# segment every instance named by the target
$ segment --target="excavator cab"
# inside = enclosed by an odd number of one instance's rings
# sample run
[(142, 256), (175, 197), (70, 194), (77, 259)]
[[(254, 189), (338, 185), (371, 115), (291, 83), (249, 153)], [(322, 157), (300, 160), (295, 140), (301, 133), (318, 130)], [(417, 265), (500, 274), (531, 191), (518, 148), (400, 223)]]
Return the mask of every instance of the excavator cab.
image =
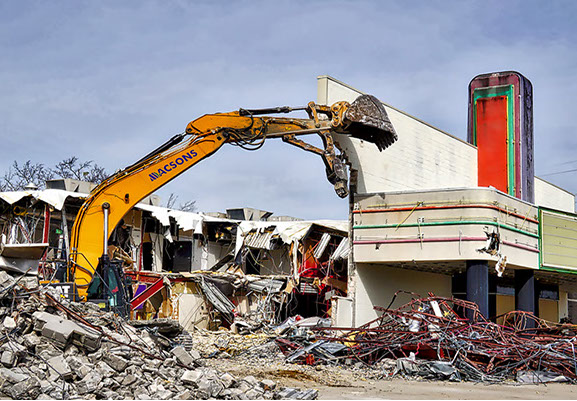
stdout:
[(90, 284), (87, 291), (88, 298), (90, 302), (98, 304), (103, 310), (117, 312), (120, 316), (127, 317), (130, 311), (129, 300), (132, 298), (131, 283), (125, 275), (121, 261), (112, 260), (105, 254), (100, 258), (94, 278)]

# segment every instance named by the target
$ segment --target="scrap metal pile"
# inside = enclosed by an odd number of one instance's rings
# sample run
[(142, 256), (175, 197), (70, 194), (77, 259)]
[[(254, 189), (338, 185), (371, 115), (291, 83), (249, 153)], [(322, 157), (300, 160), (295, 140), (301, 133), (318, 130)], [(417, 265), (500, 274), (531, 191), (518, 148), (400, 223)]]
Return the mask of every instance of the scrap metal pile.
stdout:
[(535, 383), (557, 381), (577, 382), (576, 326), (550, 323), (523, 312), (512, 312), (503, 316), (504, 326), (486, 320), (480, 313), (476, 304), (461, 300), (433, 296), (414, 300), (395, 310), (379, 307), (374, 308), (381, 313), (380, 317), (358, 328), (315, 328), (313, 337), (296, 333), (277, 339), (277, 343), (289, 361), (308, 364), (361, 362), (374, 367), (380, 362), (395, 360), (393, 374), (430, 378), (484, 382), (502, 382), (506, 380)]
[(186, 341), (186, 333), (177, 333), (181, 330), (167, 319), (148, 322), (129, 322), (110, 312), (102, 312), (96, 304), (69, 302), (52, 289), (39, 286), (37, 278), (24, 276), (14, 277), (4, 271), (0, 271), (0, 397), (16, 399), (266, 399), (316, 399), (317, 391), (281, 387), (273, 380), (259, 380), (252, 376), (239, 378), (208, 367), (203, 356)]

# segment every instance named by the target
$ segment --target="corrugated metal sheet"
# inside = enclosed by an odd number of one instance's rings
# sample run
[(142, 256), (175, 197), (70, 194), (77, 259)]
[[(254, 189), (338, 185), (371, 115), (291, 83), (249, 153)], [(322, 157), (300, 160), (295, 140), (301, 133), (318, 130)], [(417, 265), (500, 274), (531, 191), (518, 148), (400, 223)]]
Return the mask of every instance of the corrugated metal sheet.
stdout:
[(305, 282), (301, 282), (299, 285), (299, 290), (301, 293), (314, 294), (318, 294), (318, 289), (314, 286), (310, 284)]
[(246, 234), (244, 238), (244, 242), (245, 246), (252, 248), (260, 249), (264, 249), (271, 250), (275, 248), (273, 238), (279, 237), (271, 231), (265, 231), (263, 232), (253, 231)]
[(328, 245), (331, 238), (331, 235), (327, 233), (324, 233), (321, 238), (321, 239), (315, 248), (313, 255), (316, 259), (319, 259), (323, 254), (326, 249), (327, 245)]
[(338, 246), (330, 257), (330, 260), (339, 260), (348, 258), (350, 251), (349, 243), (349, 239), (350, 238), (346, 237), (341, 240), (341, 241)]
[(202, 276), (199, 282), (202, 291), (208, 302), (213, 305), (215, 309), (219, 311), (227, 321), (232, 322), (234, 318), (234, 311), (235, 305), (231, 303), (229, 299), (219, 290), (215, 284), (210, 281), (204, 279)]
[(269, 279), (263, 279), (255, 281), (248, 283), (248, 289), (254, 291), (261, 293), (263, 292), (272, 293), (279, 293), (282, 289), (285, 283), (285, 282), (281, 280)]

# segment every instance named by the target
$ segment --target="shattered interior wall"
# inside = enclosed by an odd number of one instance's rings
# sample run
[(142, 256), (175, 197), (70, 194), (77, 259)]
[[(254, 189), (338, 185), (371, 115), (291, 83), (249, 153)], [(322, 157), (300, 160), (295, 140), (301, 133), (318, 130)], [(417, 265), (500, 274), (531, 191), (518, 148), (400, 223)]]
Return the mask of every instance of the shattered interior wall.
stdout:
[[(451, 277), (447, 275), (405, 269), (391, 268), (384, 268), (380, 265), (366, 264), (357, 264), (356, 277), (357, 286), (356, 290), (354, 326), (357, 327), (378, 317), (378, 312), (373, 309), (373, 305), (385, 307), (389, 306), (396, 292), (400, 290), (414, 292), (425, 298), (431, 292), (440, 297), (451, 297)], [(400, 293), (390, 307), (394, 309), (406, 303), (411, 299), (411, 295)]]

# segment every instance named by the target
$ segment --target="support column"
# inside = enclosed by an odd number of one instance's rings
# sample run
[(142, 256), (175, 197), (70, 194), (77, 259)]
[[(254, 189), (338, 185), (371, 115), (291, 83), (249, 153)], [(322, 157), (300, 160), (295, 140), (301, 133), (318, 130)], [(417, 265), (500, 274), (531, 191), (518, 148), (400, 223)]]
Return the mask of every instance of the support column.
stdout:
[[(487, 318), (489, 317), (489, 286), (488, 263), (487, 261), (467, 261), (466, 280), (466, 295), (467, 301), (473, 302), (477, 304), (482, 315)], [(474, 316), (466, 316), (470, 319)]]
[[(515, 304), (516, 310), (530, 312), (537, 316), (536, 293), (534, 274), (533, 270), (524, 269), (526, 270), (515, 270)], [(535, 325), (533, 320), (530, 319), (526, 321), (526, 328), (534, 328)]]

